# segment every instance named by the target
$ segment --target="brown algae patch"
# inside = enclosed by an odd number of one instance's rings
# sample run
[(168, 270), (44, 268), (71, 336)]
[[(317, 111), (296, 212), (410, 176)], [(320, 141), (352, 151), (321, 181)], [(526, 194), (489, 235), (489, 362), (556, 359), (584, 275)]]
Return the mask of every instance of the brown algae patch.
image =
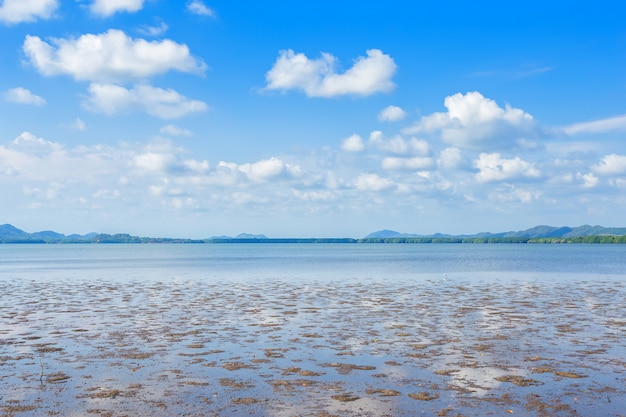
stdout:
[(266, 348), (264, 351), (265, 356), (268, 358), (283, 358), (284, 356), (284, 352), (288, 351), (288, 349), (280, 348)]
[(227, 387), (235, 389), (241, 389), (250, 388), (254, 386), (255, 385), (248, 382), (238, 381), (234, 379), (230, 378), (221, 378), (220, 377), (219, 382), (221, 386)]
[(0, 406), (0, 410), (2, 410), (7, 416), (11, 416), (16, 413), (24, 413), (36, 410), (37, 408), (36, 406), (32, 405), (7, 405), (3, 406)]
[(566, 378), (576, 378), (574, 379), (581, 378), (586, 378), (587, 376), (585, 375), (572, 372), (559, 371), (555, 371), (554, 373), (557, 377), (558, 376)]
[(127, 353), (122, 353), (120, 356), (123, 358), (127, 359), (142, 360), (150, 358), (155, 355), (153, 354), (155, 353), (145, 352), (125, 352)]
[(70, 376), (61, 372), (58, 372), (58, 373), (46, 376), (46, 381), (52, 383), (56, 383), (65, 382), (70, 379)]
[(459, 372), (461, 371), (458, 369), (449, 369), (447, 370), (438, 370), (434, 372), (435, 374), (445, 376), (449, 376)]
[(359, 400), (360, 398), (359, 396), (349, 393), (343, 393), (345, 394), (340, 394), (332, 395), (331, 398), (338, 401), (343, 402), (351, 402)]
[(439, 394), (435, 393), (424, 392), (420, 392), (418, 393), (409, 393), (408, 396), (409, 397), (416, 400), (423, 401), (431, 401), (439, 398)]
[(358, 365), (346, 363), (338, 363), (334, 362), (332, 363), (328, 363), (319, 365), (325, 367), (331, 367), (336, 369), (339, 374), (347, 374), (354, 370), (375, 370), (377, 367), (370, 365)]
[(42, 346), (37, 346), (36, 349), (38, 353), (45, 353), (58, 352), (63, 351), (63, 348), (58, 347)]
[(109, 389), (94, 388), (86, 390), (92, 392), (86, 396), (93, 399), (114, 399), (120, 396), (122, 396), (123, 392), (117, 389)]
[(266, 401), (265, 400), (249, 397), (243, 397), (239, 398), (234, 398), (231, 402), (232, 404), (241, 405), (251, 405), (259, 403)]
[(529, 386), (543, 385), (543, 382), (536, 380), (516, 375), (506, 375), (504, 376), (496, 377), (495, 380), (502, 382), (509, 382), (515, 384), (515, 385), (524, 387)]
[(388, 389), (368, 389), (367, 388), (366, 393), (370, 395), (377, 394), (383, 397), (401, 396), (399, 395), (401, 395), (400, 391)]
[(222, 368), (231, 371), (235, 371), (243, 369), (251, 369), (255, 368), (251, 365), (246, 364), (242, 362), (236, 361), (232, 361), (234, 362), (227, 362), (222, 364)]

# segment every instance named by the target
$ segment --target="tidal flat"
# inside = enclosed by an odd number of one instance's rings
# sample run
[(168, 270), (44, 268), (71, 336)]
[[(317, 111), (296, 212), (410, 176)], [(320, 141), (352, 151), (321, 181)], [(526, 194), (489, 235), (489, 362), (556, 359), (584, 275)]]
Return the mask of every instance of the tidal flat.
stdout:
[(0, 282), (0, 416), (211, 416), (234, 415), (259, 416), (474, 416), (497, 415), (541, 416), (624, 416), (626, 408), (626, 283), (615, 277), (567, 280), (503, 280), (446, 276), (417, 280), (314, 280), (262, 279), (250, 281), (180, 279), (150, 280), (7, 279)]

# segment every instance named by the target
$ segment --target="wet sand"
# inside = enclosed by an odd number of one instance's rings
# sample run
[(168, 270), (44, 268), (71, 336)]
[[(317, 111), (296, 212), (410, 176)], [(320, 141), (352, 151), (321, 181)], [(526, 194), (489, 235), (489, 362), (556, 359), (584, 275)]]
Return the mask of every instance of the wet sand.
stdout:
[(546, 416), (626, 416), (626, 284), (617, 279), (521, 281), (473, 280), (450, 277), (409, 282), (290, 282), (284, 279), (249, 282), (206, 282), (198, 280), (140, 281), (0, 280), (0, 416), (210, 416), (233, 415), (272, 416), (473, 416), (496, 415)]

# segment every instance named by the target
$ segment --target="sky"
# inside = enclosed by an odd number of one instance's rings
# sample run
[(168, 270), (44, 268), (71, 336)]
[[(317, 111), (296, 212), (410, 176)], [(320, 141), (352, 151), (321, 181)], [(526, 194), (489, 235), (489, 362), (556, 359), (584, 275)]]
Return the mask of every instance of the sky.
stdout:
[(314, 2), (197, 0), (0, 0), (0, 224), (9, 223), (28, 232), (52, 230), (62, 233), (127, 233), (143, 236), (200, 238), (258, 232), (270, 237), (362, 237), (381, 228), (420, 234), (440, 233), (459, 234), (521, 230), (538, 225), (577, 226), (585, 224), (626, 227), (626, 3), (615, 1), (550, 1), (344, 2), (321, 0)]

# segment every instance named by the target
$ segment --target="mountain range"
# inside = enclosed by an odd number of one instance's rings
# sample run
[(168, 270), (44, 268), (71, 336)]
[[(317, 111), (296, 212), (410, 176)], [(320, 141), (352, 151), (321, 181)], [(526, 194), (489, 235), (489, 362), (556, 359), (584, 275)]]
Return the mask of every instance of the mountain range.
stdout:
[(617, 236), (626, 235), (626, 227), (617, 228), (613, 227), (609, 228), (600, 226), (594, 226), (586, 225), (575, 227), (557, 227), (542, 225), (519, 231), (513, 231), (496, 233), (486, 232), (468, 235), (453, 235), (437, 233), (430, 235), (409, 234), (388, 230), (383, 230), (372, 233), (364, 237), (367, 239), (409, 238), (571, 238), (589, 236), (605, 236), (610, 235)]
[[(82, 235), (74, 234), (66, 235), (52, 231), (44, 231), (29, 233), (9, 224), (0, 225), (0, 243), (207, 243), (214, 242), (223, 243), (249, 241), (260, 242), (278, 242), (282, 241), (305, 242), (333, 241), (340, 242), (358, 241), (354, 239), (315, 239), (311, 238), (293, 239), (271, 239), (264, 235), (242, 233), (235, 237), (225, 236), (216, 236), (200, 240), (188, 239), (138, 237), (125, 234), (100, 234), (94, 232)], [(465, 235), (454, 235), (438, 233), (427, 235), (400, 233), (392, 230), (381, 230), (368, 235), (359, 241), (373, 241), (385, 239), (409, 239), (413, 238), (452, 239), (494, 239), (517, 238), (533, 239), (548, 238), (576, 238), (588, 236), (626, 236), (626, 227), (609, 227), (584, 225), (576, 227), (557, 227), (542, 225), (525, 230), (494, 233), (488, 232)]]

